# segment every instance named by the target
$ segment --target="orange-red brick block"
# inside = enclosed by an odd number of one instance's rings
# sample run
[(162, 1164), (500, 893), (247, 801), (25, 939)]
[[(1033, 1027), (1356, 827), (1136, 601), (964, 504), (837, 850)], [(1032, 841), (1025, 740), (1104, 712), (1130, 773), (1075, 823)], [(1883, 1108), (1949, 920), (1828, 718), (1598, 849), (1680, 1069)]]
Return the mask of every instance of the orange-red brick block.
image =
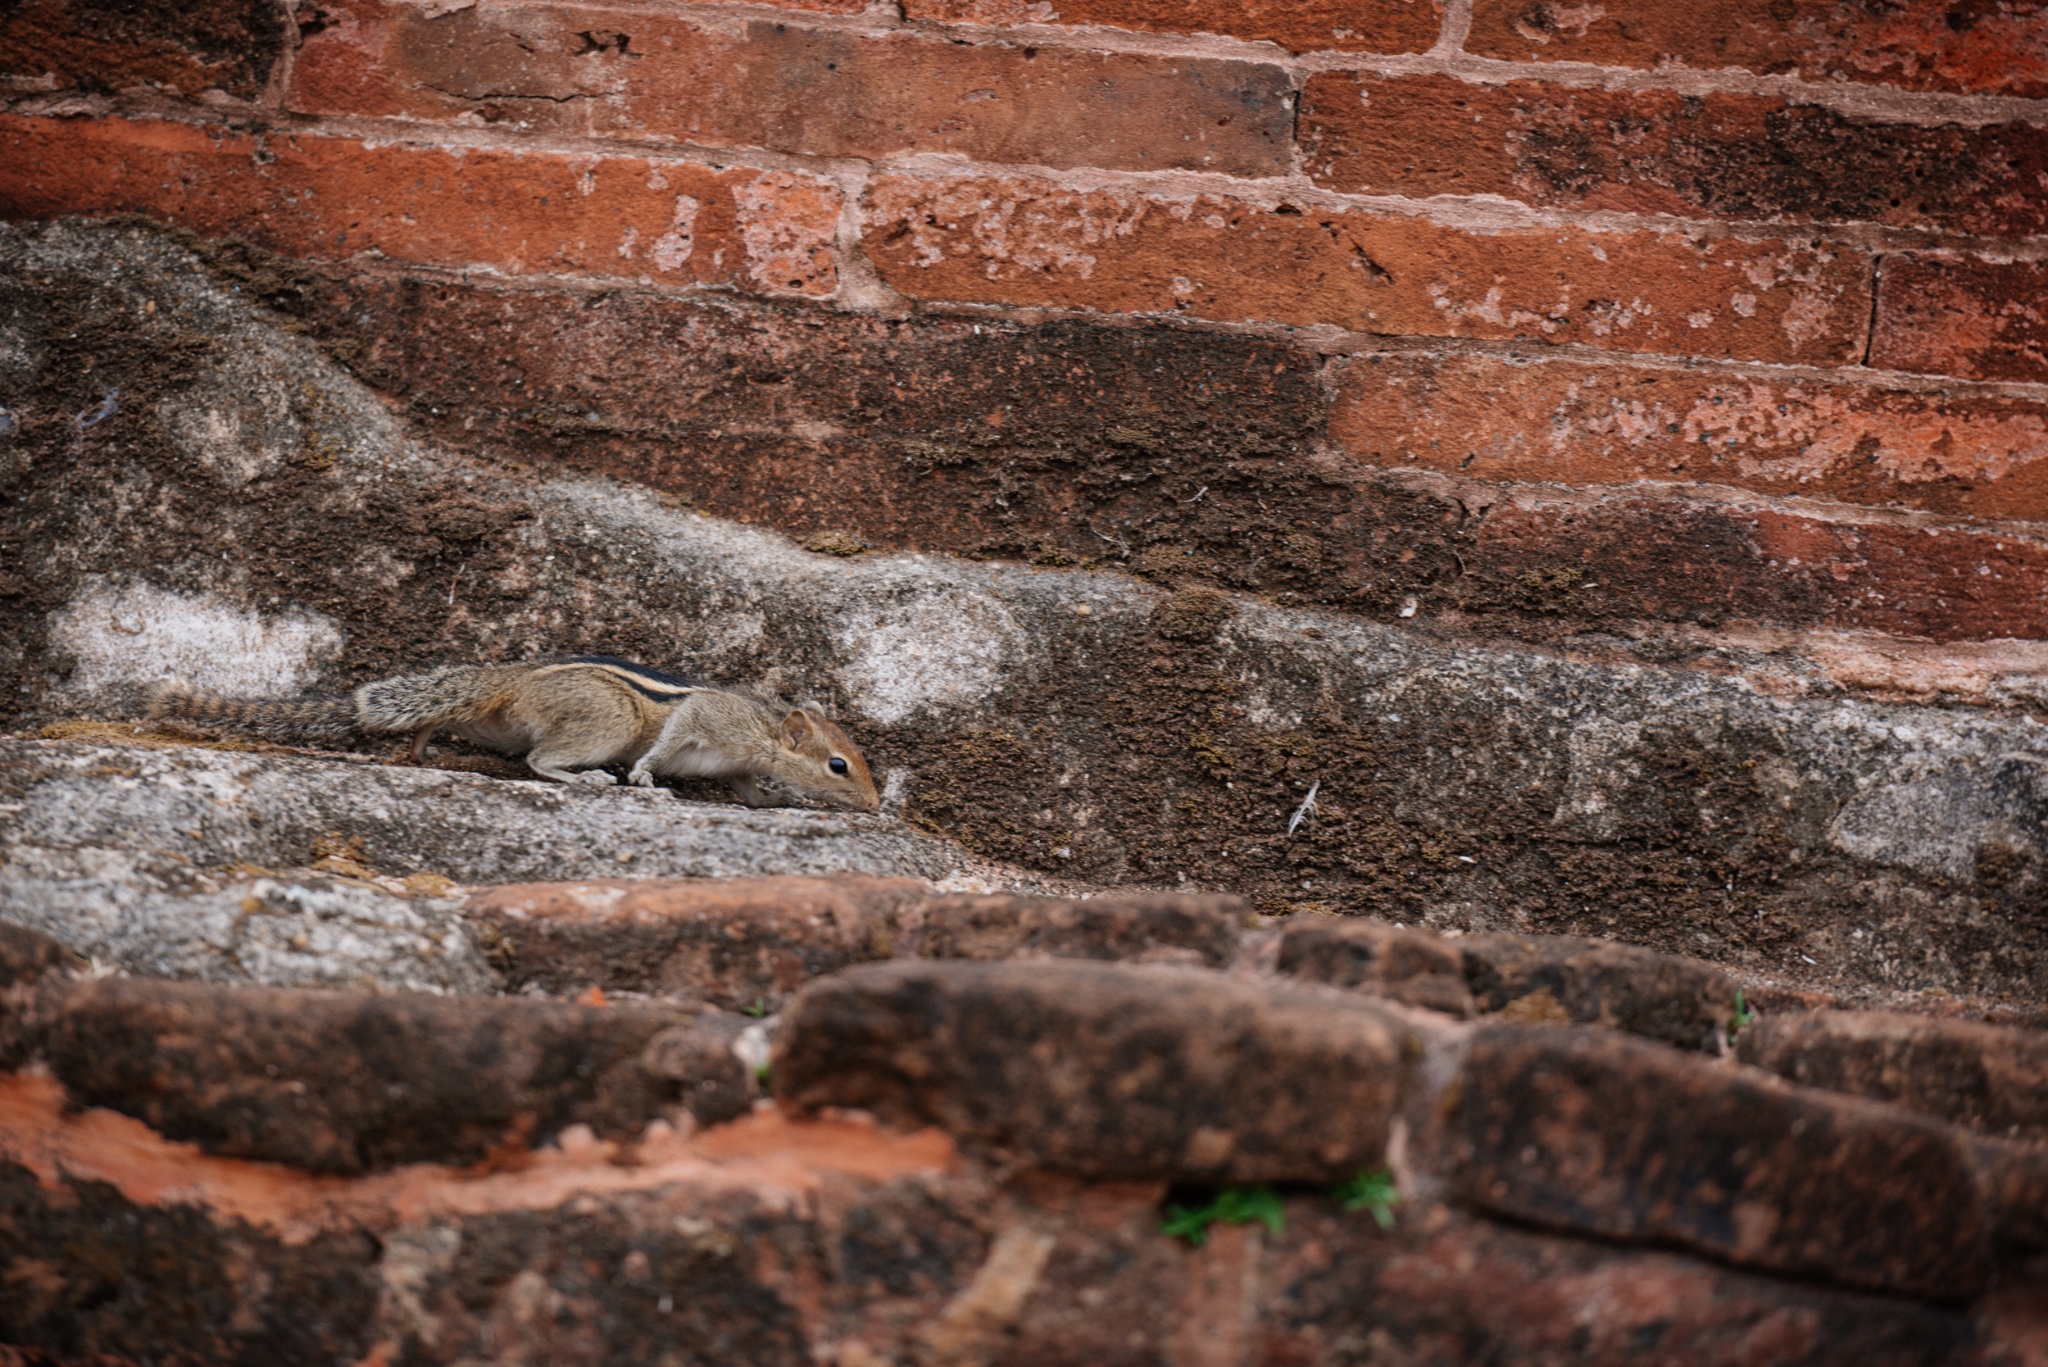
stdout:
[(1586, 486), (1646, 483), (1712, 483), (1766, 493), (1997, 519), (2048, 520), (2048, 405), (1997, 396), (1921, 393), (1853, 384), (1670, 368), (1456, 354), (1383, 353), (1347, 361), (1340, 373), (1330, 431), (1341, 448), (1362, 463), (1383, 467), (1432, 469), (1502, 482)]
[(1332, 71), (1309, 79), (1301, 120), (1304, 167), (1319, 182), (1339, 191), (1416, 196), (1495, 194), (1536, 205), (1731, 220), (1867, 222), (1989, 235), (2030, 235), (2048, 231), (2048, 127), (2018, 122), (1979, 127), (1888, 124), (1772, 97), (1725, 93), (1694, 97), (1668, 91), (1616, 91), (1523, 80), (1490, 87), (1439, 74), (1392, 77)]
[(773, 295), (828, 295), (837, 288), (835, 236), (841, 196), (832, 185), (795, 173), (727, 170), (662, 158), (417, 146), (302, 134), (251, 134), (155, 120), (0, 118), (0, 215), (19, 217), (137, 212), (210, 234), (238, 234), (285, 254), (330, 260), (372, 254), (421, 265), (516, 274), (573, 274), (683, 285), (709, 285)]
[(1489, 510), (1466, 557), (1467, 568), (1505, 582), (1540, 580), (1566, 566), (1581, 572), (1576, 595), (1640, 615), (1713, 624), (1740, 622), (1875, 632), (1945, 643), (2048, 636), (2048, 545), (2036, 538), (1964, 528), (1845, 522), (1783, 510), (1746, 510), (1711, 502), (1641, 496), (1584, 502), (1570, 496), (1546, 503), (1533, 493)]
[(1997, 263), (1968, 257), (1908, 253), (1885, 256), (1881, 264), (1871, 361), (1875, 366), (1988, 380), (2048, 382), (2048, 262)]
[(477, 121), (533, 132), (764, 148), (803, 155), (876, 157), (905, 152), (952, 153), (990, 162), (1148, 170), (1195, 169), (1250, 176), (1284, 175), (1291, 163), (1294, 115), (1290, 80), (1270, 64), (949, 41), (913, 31), (874, 35), (788, 23), (580, 6), (474, 6), (445, 13), (385, 0), (352, 0), (336, 8), (337, 22), (307, 40), (296, 62), (289, 103), (300, 112)]
[(1170, 33), (1203, 33), (1274, 43), (1297, 52), (1325, 49), (1385, 53), (1421, 52), (1436, 43), (1442, 22), (1442, 0), (905, 0), (904, 11), (909, 18), (992, 24), (1052, 24), (1087, 25)]
[(253, 0), (185, 0), (178, 4), (107, 4), (86, 0), (28, 0), (0, 7), (0, 90), (125, 90), (143, 87), (187, 97), (214, 94), (248, 102), (261, 96), (286, 45), (288, 20), (282, 6)]
[(1991, 3), (1956, 3), (1952, 0), (1899, 0), (1881, 5), (1855, 0), (1705, 0), (1695, 4), (1665, 0), (1612, 0), (1599, 6), (1558, 0), (1476, 0), (1466, 49), (1481, 55), (1521, 61), (1572, 61), (1648, 69), (1670, 64), (1892, 85), (1913, 90), (1971, 92), (2027, 97), (2048, 96), (2048, 0), (1995, 0)]
[(1381, 334), (1533, 339), (1622, 350), (1837, 364), (1862, 358), (1869, 305), (1868, 259), (1857, 249), (1796, 238), (1743, 241), (1651, 232), (1597, 233), (1562, 227), (1472, 233), (1422, 219), (1279, 204), (1269, 207), (1208, 195), (1171, 199), (1118, 190), (1077, 191), (1022, 177), (942, 178), (879, 176), (870, 193), (866, 248), (890, 283), (910, 297), (1339, 327)]

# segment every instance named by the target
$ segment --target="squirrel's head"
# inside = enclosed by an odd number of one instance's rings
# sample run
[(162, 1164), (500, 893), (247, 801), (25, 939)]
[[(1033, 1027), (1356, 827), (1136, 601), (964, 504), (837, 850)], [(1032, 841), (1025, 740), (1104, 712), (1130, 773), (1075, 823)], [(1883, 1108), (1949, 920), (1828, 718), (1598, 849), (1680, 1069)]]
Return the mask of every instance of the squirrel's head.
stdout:
[(879, 810), (880, 798), (861, 753), (847, 735), (813, 706), (791, 708), (777, 728), (778, 753), (774, 776), (783, 786), (804, 798), (832, 808), (872, 812)]

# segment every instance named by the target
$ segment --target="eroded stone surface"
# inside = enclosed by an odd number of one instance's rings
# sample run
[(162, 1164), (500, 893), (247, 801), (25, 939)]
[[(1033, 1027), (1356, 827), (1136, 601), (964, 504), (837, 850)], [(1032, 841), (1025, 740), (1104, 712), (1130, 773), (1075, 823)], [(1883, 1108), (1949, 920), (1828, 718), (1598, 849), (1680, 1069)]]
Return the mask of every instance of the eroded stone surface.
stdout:
[(443, 898), (399, 895), (358, 881), (199, 869), (171, 854), (99, 847), (62, 849), (6, 844), (6, 864), (0, 867), (0, 917), (46, 934), (101, 963), (151, 976), (303, 987), (357, 987), (428, 991), (498, 991), (500, 980), (461, 921), (458, 904)]
[(854, 872), (942, 877), (958, 868), (950, 848), (885, 817), (688, 802), (667, 791), (497, 779), (469, 773), (207, 749), (132, 748), (75, 742), (0, 739), (0, 791), (14, 807), (0, 840), (12, 847), (60, 852), (127, 851), (170, 857), (201, 868), (305, 866), (319, 857), (317, 846), (331, 837), (357, 842), (371, 867), (394, 874), (436, 873), (469, 884), (611, 874), (627, 863), (647, 874), (733, 876), (762, 872)]

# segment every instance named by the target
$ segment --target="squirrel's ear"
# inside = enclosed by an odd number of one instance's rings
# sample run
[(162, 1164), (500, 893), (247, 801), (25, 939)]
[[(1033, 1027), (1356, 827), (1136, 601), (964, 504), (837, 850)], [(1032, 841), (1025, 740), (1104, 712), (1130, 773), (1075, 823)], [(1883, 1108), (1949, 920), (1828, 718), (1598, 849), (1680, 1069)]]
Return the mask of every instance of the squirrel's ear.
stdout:
[(780, 728), (780, 740), (783, 747), (790, 750), (801, 750), (811, 738), (815, 730), (815, 724), (810, 716), (802, 709), (793, 709), (784, 716)]

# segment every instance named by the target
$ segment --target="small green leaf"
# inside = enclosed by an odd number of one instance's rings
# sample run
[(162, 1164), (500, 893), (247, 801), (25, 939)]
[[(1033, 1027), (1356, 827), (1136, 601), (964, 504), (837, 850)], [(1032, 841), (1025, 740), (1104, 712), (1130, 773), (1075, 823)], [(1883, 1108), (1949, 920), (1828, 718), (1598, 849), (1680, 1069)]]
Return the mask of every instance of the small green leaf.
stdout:
[(1171, 1236), (1184, 1239), (1192, 1246), (1202, 1246), (1209, 1226), (1215, 1223), (1238, 1224), (1260, 1222), (1275, 1234), (1282, 1232), (1285, 1221), (1284, 1202), (1272, 1187), (1263, 1184), (1249, 1187), (1229, 1187), (1222, 1189), (1208, 1205), (1198, 1208), (1170, 1205), (1161, 1231)]
[(1216, 1218), (1213, 1206), (1196, 1209), (1192, 1209), (1175, 1204), (1168, 1207), (1166, 1219), (1161, 1227), (1163, 1232), (1169, 1236), (1183, 1239), (1193, 1247), (1200, 1247), (1204, 1242), (1208, 1225)]
[(754, 1077), (761, 1091), (766, 1092), (771, 1091), (770, 1068), (768, 1064), (764, 1063), (757, 1066), (754, 1070)]
[(1757, 1019), (1758, 1013), (1748, 1007), (1744, 992), (1738, 988), (1735, 1005), (1734, 1024), (1737, 1030), (1747, 1027)]
[(1361, 1172), (1349, 1180), (1331, 1187), (1329, 1194), (1346, 1213), (1367, 1209), (1383, 1231), (1393, 1229), (1395, 1222), (1393, 1207), (1401, 1200), (1390, 1171), (1385, 1168)]
[(752, 1004), (744, 1008), (744, 1014), (758, 1019), (764, 1017), (767, 1013), (767, 1005), (764, 998), (757, 997)]

